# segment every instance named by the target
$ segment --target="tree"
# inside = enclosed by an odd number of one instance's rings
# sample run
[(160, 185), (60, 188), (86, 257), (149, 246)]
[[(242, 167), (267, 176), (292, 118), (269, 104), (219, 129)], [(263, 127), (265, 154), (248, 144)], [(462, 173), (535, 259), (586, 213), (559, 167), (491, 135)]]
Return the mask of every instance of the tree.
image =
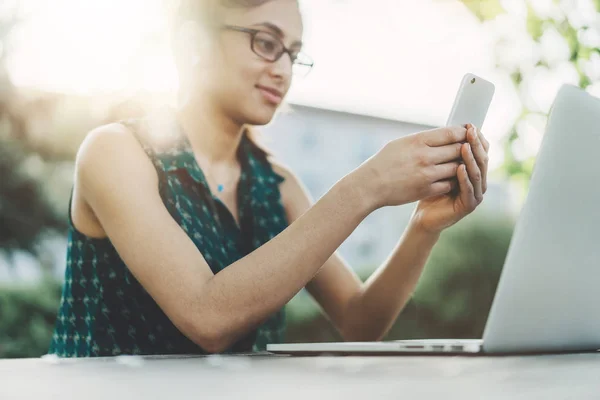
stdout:
[[(503, 143), (505, 157), (503, 169), (511, 179), (525, 183), (529, 181), (537, 152), (547, 119), (551, 101), (562, 83), (571, 83), (596, 94), (600, 92), (600, 0), (588, 0), (574, 1), (560, 0), (505, 2), (498, 0), (460, 0), (482, 21), (504, 33), (498, 36), (496, 46), (496, 66), (510, 75), (522, 102), (522, 111)], [(526, 37), (519, 37), (518, 32), (524, 33)], [(519, 59), (518, 54), (526, 56)], [(501, 4), (507, 4), (506, 10)]]
[(16, 112), (17, 92), (9, 76), (6, 63), (11, 46), (11, 34), (24, 15), (18, 13), (18, 3), (7, 2), (0, 5), (0, 228), (0, 250), (4, 250), (8, 254), (17, 249), (35, 252), (39, 234), (54, 228), (65, 229), (65, 222), (57, 216), (52, 207), (45, 201), (40, 182), (30, 174), (32, 163), (40, 162), (35, 152), (27, 144), (27, 122), (25, 112)]

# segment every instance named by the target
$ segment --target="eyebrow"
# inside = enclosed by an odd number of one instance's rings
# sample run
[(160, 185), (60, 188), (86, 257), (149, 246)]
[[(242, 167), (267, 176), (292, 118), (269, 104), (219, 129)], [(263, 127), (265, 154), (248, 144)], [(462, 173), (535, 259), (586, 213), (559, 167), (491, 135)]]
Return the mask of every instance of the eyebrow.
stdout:
[[(269, 22), (263, 22), (261, 23), (255, 24), (252, 26), (262, 26), (272, 31), (278, 36), (281, 38), (285, 38), (285, 33), (283, 32), (281, 28), (274, 24)], [(294, 41), (291, 46), (302, 46), (302, 42), (300, 41)]]

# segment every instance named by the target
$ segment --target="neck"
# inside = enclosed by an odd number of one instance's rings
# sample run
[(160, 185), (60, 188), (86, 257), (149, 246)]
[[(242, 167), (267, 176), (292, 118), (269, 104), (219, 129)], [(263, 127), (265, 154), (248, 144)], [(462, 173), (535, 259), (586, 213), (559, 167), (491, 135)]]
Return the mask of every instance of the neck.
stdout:
[(191, 100), (179, 107), (178, 116), (181, 125), (188, 138), (195, 156), (203, 163), (207, 163), (211, 165), (232, 166), (237, 163), (237, 151), (241, 141), (244, 130), (244, 125), (238, 123), (225, 115), (207, 101)]

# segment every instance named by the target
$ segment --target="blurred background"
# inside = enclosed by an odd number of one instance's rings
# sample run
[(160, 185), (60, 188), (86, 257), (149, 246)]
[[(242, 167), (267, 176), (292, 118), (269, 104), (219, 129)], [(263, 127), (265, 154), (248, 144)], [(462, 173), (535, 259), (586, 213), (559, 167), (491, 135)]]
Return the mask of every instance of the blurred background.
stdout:
[[(322, 196), (333, 183), (375, 153), (388, 140), (444, 124), (463, 74), (470, 71), (496, 83), (496, 95), (482, 130), (493, 146), (490, 153), (490, 189), (480, 209), (443, 234), (429, 261), (415, 293), (386, 339), (481, 336), (518, 213), (527, 193), (528, 182), (553, 98), (562, 83), (572, 83), (600, 96), (600, 0), (300, 0), (305, 20), (305, 49), (317, 62), (308, 76), (293, 83), (286, 110), (261, 131), (267, 146), (299, 175), (315, 198)], [(73, 160), (83, 138), (93, 127), (122, 118), (139, 116), (151, 106), (174, 102), (177, 80), (169, 49), (163, 0), (1, 0), (0, 5), (0, 358), (36, 357), (46, 353), (51, 336), (65, 267), (67, 210), (74, 169)], [(367, 218), (339, 250), (363, 279), (383, 262), (403, 232), (414, 205), (379, 210)], [(288, 341), (331, 341), (340, 339), (309, 294), (301, 291), (288, 306)]]

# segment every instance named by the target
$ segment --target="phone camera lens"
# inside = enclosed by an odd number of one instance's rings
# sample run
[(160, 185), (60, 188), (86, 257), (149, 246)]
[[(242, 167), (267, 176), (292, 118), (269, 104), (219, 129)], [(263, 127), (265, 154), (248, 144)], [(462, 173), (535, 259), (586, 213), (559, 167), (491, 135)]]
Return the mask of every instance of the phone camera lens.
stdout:
[(477, 79), (473, 78), (472, 77), (471, 84), (475, 83), (475, 80)]

